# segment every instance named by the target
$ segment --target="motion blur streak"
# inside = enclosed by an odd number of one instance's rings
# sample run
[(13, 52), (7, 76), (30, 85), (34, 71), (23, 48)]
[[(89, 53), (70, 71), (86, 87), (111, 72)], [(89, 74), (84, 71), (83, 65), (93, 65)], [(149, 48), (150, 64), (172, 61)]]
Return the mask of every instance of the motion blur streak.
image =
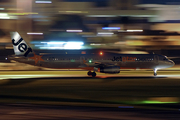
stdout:
[(101, 29), (108, 30), (119, 30), (121, 28), (119, 27), (104, 27)]
[[(85, 75), (86, 71), (82, 71), (66, 70), (62, 70), (60, 71), (28, 71), (5, 71), (0, 73), (1, 78), (0, 79), (10, 79), (33, 78), (41, 78), (48, 77), (46, 78), (52, 77), (50, 78), (57, 77), (85, 77), (89, 78)], [(129, 77), (133, 78), (134, 77), (152, 77), (152, 72), (150, 71), (146, 71), (140, 70), (142, 71), (137, 72), (139, 71), (134, 72), (132, 71), (122, 71), (120, 75), (115, 75), (99, 73), (98, 72), (99, 76), (98, 78), (104, 78), (117, 77), (121, 78), (122, 77)], [(180, 78), (180, 74), (179, 76), (178, 72), (168, 71), (159, 71), (159, 75), (154, 78), (175, 78), (179, 79)], [(162, 74), (166, 74), (169, 73), (169, 75), (164, 75)]]
[(41, 74), (43, 75), (1, 75), (1, 79), (0, 77), (1, 80), (8, 79), (16, 79), (29, 78), (36, 78), (49, 77), (57, 77), (57, 75), (47, 75)]
[(66, 32), (82, 32), (82, 30), (66, 30)]
[(43, 35), (43, 33), (26, 33), (29, 35)]
[(127, 32), (143, 32), (143, 30), (127, 30)]
[(35, 1), (35, 3), (52, 3), (52, 1)]

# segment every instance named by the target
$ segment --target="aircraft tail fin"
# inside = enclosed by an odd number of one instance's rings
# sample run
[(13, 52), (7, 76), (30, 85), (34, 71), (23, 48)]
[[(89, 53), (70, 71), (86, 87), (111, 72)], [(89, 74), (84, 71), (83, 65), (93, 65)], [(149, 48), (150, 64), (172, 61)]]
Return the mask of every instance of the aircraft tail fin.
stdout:
[(21, 55), (27, 57), (27, 56), (31, 51), (32, 53), (32, 49), (31, 48), (19, 34), (18, 32), (10, 32), (12, 42), (15, 54), (16, 55)]

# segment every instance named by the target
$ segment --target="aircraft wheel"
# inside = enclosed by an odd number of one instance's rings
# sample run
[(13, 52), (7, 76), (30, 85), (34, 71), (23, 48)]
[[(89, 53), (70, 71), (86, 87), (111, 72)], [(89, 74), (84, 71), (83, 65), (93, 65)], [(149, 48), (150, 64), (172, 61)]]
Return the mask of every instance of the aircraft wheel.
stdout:
[(154, 73), (154, 76), (157, 76), (157, 73)]
[(90, 71), (89, 70), (87, 74), (88, 76), (92, 75), (92, 72)]
[(157, 69), (154, 69), (154, 76), (157, 76)]
[(92, 77), (96, 77), (96, 73), (94, 72), (92, 72)]

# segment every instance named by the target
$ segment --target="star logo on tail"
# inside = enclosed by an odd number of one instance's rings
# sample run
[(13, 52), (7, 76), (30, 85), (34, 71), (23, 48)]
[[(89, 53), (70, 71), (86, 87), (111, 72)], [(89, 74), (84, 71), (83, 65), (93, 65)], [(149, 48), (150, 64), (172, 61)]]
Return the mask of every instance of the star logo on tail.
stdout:
[(29, 57), (29, 59), (33, 59), (35, 61), (35, 65), (40, 61), (45, 61), (41, 58), (43, 57), (39, 55), (36, 55), (35, 52), (33, 57)]

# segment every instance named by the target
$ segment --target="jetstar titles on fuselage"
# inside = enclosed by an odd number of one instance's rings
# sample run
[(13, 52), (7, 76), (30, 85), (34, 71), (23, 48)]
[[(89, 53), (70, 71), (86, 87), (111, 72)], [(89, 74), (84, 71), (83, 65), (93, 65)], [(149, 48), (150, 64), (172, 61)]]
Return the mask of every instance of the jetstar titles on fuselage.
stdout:
[(113, 61), (117, 61), (130, 62), (136, 61), (138, 59), (135, 57), (131, 57), (125, 56), (127, 57), (123, 57), (119, 56), (121, 57), (117, 57), (113, 56), (115, 57), (111, 60)]

